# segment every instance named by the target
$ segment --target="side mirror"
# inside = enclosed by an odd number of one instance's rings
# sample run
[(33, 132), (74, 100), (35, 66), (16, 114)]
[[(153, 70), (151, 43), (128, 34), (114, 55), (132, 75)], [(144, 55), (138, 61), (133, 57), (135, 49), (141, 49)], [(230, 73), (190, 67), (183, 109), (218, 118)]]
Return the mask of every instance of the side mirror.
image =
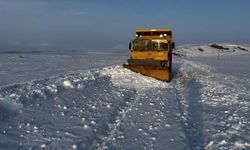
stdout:
[(172, 42), (172, 49), (175, 49), (175, 42)]
[(132, 43), (130, 41), (129, 45), (129, 49), (130, 51), (132, 47)]

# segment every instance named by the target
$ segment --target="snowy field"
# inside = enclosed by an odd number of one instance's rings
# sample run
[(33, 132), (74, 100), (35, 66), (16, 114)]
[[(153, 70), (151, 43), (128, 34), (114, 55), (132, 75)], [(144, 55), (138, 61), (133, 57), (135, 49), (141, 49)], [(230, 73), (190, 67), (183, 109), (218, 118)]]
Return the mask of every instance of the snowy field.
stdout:
[(174, 77), (170, 83), (160, 81), (135, 73), (123, 68), (121, 64), (129, 57), (128, 53), (80, 53), (76, 54), (68, 53), (38, 53), (0, 53), (0, 149), (96, 149), (100, 150), (107, 149), (170, 149), (184, 150), (221, 149), (250, 149), (250, 69), (250, 47), (227, 44), (215, 44), (213, 45), (188, 45), (179, 47), (174, 51), (173, 66)]
[(123, 62), (128, 58), (129, 54), (123, 53), (118, 53), (120, 54), (109, 52), (107, 53), (101, 52), (50, 52), (28, 53), (0, 53), (0, 86), (2, 85), (13, 84), (22, 82), (26, 82), (31, 80), (48, 78), (49, 77), (59, 75), (74, 73), (85, 70), (96, 68), (101, 68), (101, 67), (115, 64), (119, 64)]

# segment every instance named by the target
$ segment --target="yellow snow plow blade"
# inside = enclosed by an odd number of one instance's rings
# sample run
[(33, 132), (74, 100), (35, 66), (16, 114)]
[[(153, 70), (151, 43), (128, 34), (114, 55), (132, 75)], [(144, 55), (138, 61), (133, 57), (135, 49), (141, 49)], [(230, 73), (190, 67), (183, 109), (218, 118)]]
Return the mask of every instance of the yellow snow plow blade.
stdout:
[(136, 37), (130, 44), (129, 48), (131, 51), (131, 56), (129, 60), (128, 58), (128, 63), (123, 65), (126, 68), (138, 73), (161, 80), (166, 81), (170, 81), (171, 77), (172, 63), (172, 49), (174, 49), (175, 45), (173, 41), (172, 40), (172, 33), (171, 29), (167, 28), (165, 29), (148, 29), (136, 30)]
[(124, 64), (123, 66), (128, 69), (141, 74), (146, 76), (155, 78), (159, 80), (168, 81), (170, 80), (170, 74), (171, 74), (169, 70), (169, 68), (163, 67), (150, 66), (146, 66), (132, 65)]

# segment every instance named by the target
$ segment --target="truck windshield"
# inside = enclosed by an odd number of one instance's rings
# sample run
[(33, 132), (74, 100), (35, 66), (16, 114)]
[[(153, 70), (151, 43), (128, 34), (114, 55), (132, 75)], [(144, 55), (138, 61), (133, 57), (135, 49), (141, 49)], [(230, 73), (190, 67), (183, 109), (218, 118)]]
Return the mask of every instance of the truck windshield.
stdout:
[(163, 51), (164, 50), (168, 50), (168, 44), (167, 40), (161, 39), (155, 39), (151, 40), (145, 39), (136, 39), (133, 43), (133, 50), (137, 51), (150, 50), (159, 50)]

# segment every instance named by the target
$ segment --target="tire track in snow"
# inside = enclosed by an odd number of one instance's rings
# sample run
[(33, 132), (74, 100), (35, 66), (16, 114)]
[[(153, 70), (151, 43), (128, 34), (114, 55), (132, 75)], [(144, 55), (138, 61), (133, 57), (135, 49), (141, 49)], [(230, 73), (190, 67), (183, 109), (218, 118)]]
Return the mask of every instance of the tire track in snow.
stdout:
[[(132, 140), (131, 136), (137, 133), (137, 130), (131, 134), (132, 133), (121, 135), (122, 136), (121, 140), (119, 135), (124, 129), (124, 131), (128, 129), (127, 127), (123, 128), (124, 124), (126, 123), (128, 119), (137, 120), (133, 114), (130, 113), (135, 113), (132, 111), (137, 111), (139, 106), (143, 105), (142, 103), (138, 104), (138, 100), (141, 100), (143, 96), (148, 97), (147, 92), (148, 89), (150, 91), (154, 89), (170, 88), (169, 84), (160, 81), (147, 77), (142, 76), (141, 74), (135, 73), (122, 67), (118, 66), (113, 66), (115, 67), (109, 67), (102, 70), (101, 74), (105, 76), (109, 76), (111, 79), (112, 84), (116, 87), (123, 88), (131, 90), (132, 89), (136, 91), (136, 93), (134, 93), (134, 97), (135, 98), (131, 97), (132, 101), (131, 104), (127, 105), (125, 109), (121, 110), (122, 114), (121, 116), (118, 116), (117, 121), (119, 121), (114, 124), (112, 124), (111, 131), (109, 132), (109, 136), (104, 140), (99, 149), (104, 149), (108, 147), (119, 147), (123, 145), (124, 146), (122, 141), (130, 142), (132, 141), (128, 141), (128, 137)], [(153, 149), (156, 137), (152, 135), (152, 137), (149, 137), (146, 141), (146, 145)], [(118, 136), (119, 142), (111, 141), (117, 136)], [(140, 141), (136, 138), (135, 139), (136, 143), (144, 141), (145, 142), (144, 140)], [(151, 102), (149, 107), (152, 107), (153, 103)], [(144, 112), (146, 108), (143, 108), (142, 112)], [(143, 129), (139, 128), (139, 132), (143, 131), (141, 130)], [(150, 125), (150, 129), (152, 129), (152, 126)], [(146, 112), (144, 113), (149, 113), (150, 115), (150, 112)], [(147, 137), (151, 135), (150, 133)], [(134, 125), (134, 122), (131, 123)], [(134, 127), (137, 128), (138, 126)]]
[[(185, 141), (189, 149), (204, 149), (203, 127), (203, 123), (202, 116), (203, 110), (201, 102), (201, 84), (196, 79), (193, 75), (192, 73), (187, 73), (186, 70), (180, 70), (176, 75), (174, 81), (174, 89), (176, 94), (176, 98), (178, 102), (179, 107), (180, 117), (181, 126), (186, 138)], [(183, 62), (183, 65), (186, 65), (185, 59), (180, 61)]]
[[(248, 125), (250, 122), (248, 115), (249, 109), (249, 101), (250, 97), (246, 85), (242, 84), (241, 79), (226, 75), (213, 72), (213, 69), (208, 66), (190, 61), (183, 60), (184, 64), (177, 75), (176, 87), (180, 101), (180, 111), (182, 115), (183, 126), (187, 133), (187, 137), (190, 136), (195, 139), (195, 132), (189, 132), (189, 127), (193, 127), (195, 125), (203, 138), (200, 142), (205, 145), (196, 147), (187, 138), (187, 143), (194, 149), (246, 149), (250, 147), (250, 141), (249, 136), (246, 135), (249, 131)], [(200, 113), (202, 118), (199, 123), (200, 127), (196, 125), (190, 120), (190, 113)], [(190, 109), (196, 105), (203, 109), (193, 111)], [(193, 101), (200, 99), (199, 103), (187, 103), (190, 99)], [(199, 116), (196, 116), (192, 121), (199, 120)], [(199, 95), (200, 98), (191, 96), (194, 95)], [(194, 91), (196, 88), (201, 92)], [(198, 85), (192, 83), (196, 83), (197, 81)], [(192, 89), (189, 88), (189, 84), (190, 86)]]
[[(51, 130), (49, 135), (54, 136), (55, 134), (59, 134), (63, 136), (63, 132), (67, 134), (71, 134), (76, 138), (82, 139), (81, 141), (77, 140), (76, 143), (78, 148), (83, 149), (87, 148), (91, 149), (93, 148), (97, 148), (98, 142), (102, 141), (101, 137), (107, 136), (109, 131), (106, 127), (108, 124), (112, 124), (116, 117), (122, 113), (121, 109), (126, 109), (127, 105), (126, 102), (130, 105), (130, 100), (133, 100), (134, 91), (127, 92), (120, 88), (116, 88), (110, 85), (110, 79), (102, 76), (100, 78), (98, 71), (91, 74), (82, 76), (78, 74), (70, 76), (66, 76), (56, 80), (57, 81), (51, 80), (42, 80), (36, 81), (15, 87), (10, 87), (6, 89), (7, 95), (10, 93), (15, 92), (16, 100), (19, 101), (19, 97), (27, 96), (24, 98), (27, 107), (36, 102), (29, 103), (35, 99), (40, 99), (43, 101), (48, 98), (51, 103), (59, 103), (58, 108), (54, 108), (51, 112), (54, 114), (58, 114), (57, 109), (66, 108), (65, 112), (68, 113), (63, 113), (63, 117), (68, 117), (63, 120), (58, 120), (58, 118), (61, 118), (60, 113), (56, 120), (52, 120), (53, 124), (49, 130)], [(85, 133), (89, 133), (87, 137), (73, 132), (74, 124), (84, 124), (78, 128), (82, 129), (85, 128)], [(56, 86), (55, 95), (48, 95), (47, 90), (47, 86), (50, 86), (51, 83)], [(60, 86), (65, 81), (71, 82), (74, 86), (70, 88)], [(74, 121), (81, 121), (79, 122), (74, 122), (69, 128), (66, 120), (70, 118), (77, 119)], [(41, 93), (42, 97), (35, 97), (33, 91), (37, 90)], [(128, 96), (126, 101), (121, 97), (122, 93)], [(70, 140), (65, 143), (65, 147), (69, 146)], [(46, 143), (46, 146), (51, 147), (54, 141), (50, 144)], [(62, 127), (66, 127), (65, 131), (59, 131)], [(44, 119), (47, 120), (52, 115), (48, 113), (48, 118)], [(27, 140), (32, 139), (32, 137), (28, 136)], [(105, 111), (103, 115), (99, 113)], [(112, 107), (108, 106), (111, 102)], [(21, 89), (20, 92), (15, 89)], [(83, 122), (79, 119), (84, 119), (84, 122)], [(34, 116), (36, 119), (39, 120), (40, 119)], [(64, 104), (68, 107), (63, 107)], [(32, 120), (31, 123), (36, 122)], [(64, 123), (62, 125), (58, 122)], [(72, 99), (74, 103), (72, 105)], [(26, 120), (30, 120), (28, 117)], [(66, 139), (68, 137), (62, 137)], [(25, 144), (33, 145), (29, 143)], [(79, 87), (78, 89), (74, 87)], [(56, 104), (53, 104), (52, 107)], [(45, 109), (52, 108), (50, 107)], [(28, 89), (32, 89), (31, 91)], [(103, 106), (107, 108), (103, 108)]]
[(125, 108), (121, 109), (122, 110), (118, 112), (119, 115), (115, 117), (115, 123), (111, 125), (110, 124), (111, 130), (109, 132), (107, 137), (105, 137), (105, 138), (100, 145), (101, 146), (96, 149), (101, 150), (103, 150), (108, 148), (107, 146), (108, 142), (112, 141), (115, 137), (117, 132), (118, 132), (120, 126), (125, 119), (127, 114), (132, 111), (132, 110), (140, 98), (141, 96), (141, 91), (136, 91), (136, 95), (132, 102), (129, 102), (127, 106)]
[[(202, 118), (203, 108), (201, 101), (201, 92), (200, 90), (201, 86), (199, 82), (198, 82), (194, 79), (190, 79), (186, 80), (185, 78), (179, 78), (179, 81), (177, 81), (176, 89), (177, 97), (179, 105), (179, 109), (181, 116), (180, 121), (181, 119), (182, 124), (182, 128), (184, 133), (186, 137), (186, 141), (189, 146), (190, 149), (194, 149), (201, 150), (205, 149), (204, 147), (203, 126), (203, 122)], [(180, 80), (184, 80), (182, 81), (180, 83)]]

